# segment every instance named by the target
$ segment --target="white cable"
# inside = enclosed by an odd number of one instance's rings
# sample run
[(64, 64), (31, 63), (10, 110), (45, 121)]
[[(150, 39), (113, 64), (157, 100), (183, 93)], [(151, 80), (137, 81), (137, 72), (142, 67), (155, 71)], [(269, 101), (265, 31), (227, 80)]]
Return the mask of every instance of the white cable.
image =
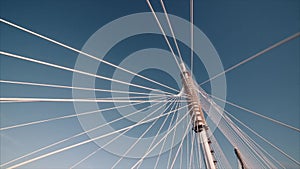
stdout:
[(92, 55), (79, 50), (74, 48), (67, 45), (54, 40), (42, 35), (25, 28), (10, 22), (6, 20), (0, 18), (0, 22), (2, 22), (6, 24), (11, 26), (28, 33), (36, 36), (43, 39), (58, 45), (75, 52), (81, 54), (98, 61), (104, 63), (108, 65), (119, 69), (123, 71), (139, 77), (146, 80), (154, 83), (159, 85), (177, 92), (179, 92), (179, 91), (171, 87), (158, 82), (148, 78), (136, 73), (121, 67), (109, 62)]
[(179, 57), (181, 61), (182, 64), (183, 62), (183, 61), (180, 50), (179, 51), (179, 47), (177, 43), (177, 40), (174, 33), (171, 23), (169, 19), (169, 17), (163, 1), (164, 0), (160, 0), (162, 8), (163, 8), (164, 13), (167, 20), (168, 25), (172, 35), (173, 39), (174, 42), (178, 53)]
[(191, 168), (193, 159), (194, 159), (193, 155), (194, 149), (192, 148), (194, 148), (195, 134), (194, 132), (192, 135), (192, 139), (190, 140), (192, 140), (190, 153), (189, 162), (189, 167), (187, 168)]
[[(125, 116), (123, 116), (108, 123), (100, 125), (96, 127), (83, 132), (77, 134), (72, 136), (56, 142), (47, 146), (41, 148), (32, 152), (22, 156), (10, 161), (0, 165), (0, 167), (2, 167), (12, 163), (16, 161), (24, 158), (37, 153), (43, 150), (45, 150), (61, 143), (68, 141), (72, 139), (80, 136), (93, 131), (110, 124), (118, 121), (128, 117), (145, 110), (150, 107), (152, 107), (160, 103), (155, 103), (155, 104), (148, 106), (142, 109), (136, 111)], [(107, 109), (108, 110), (112, 108)], [(124, 107), (126, 107), (125, 105)]]
[(19, 55), (6, 52), (2, 51), (0, 51), (0, 54), (11, 57), (19, 59), (24, 60), (31, 62), (36, 63), (43, 65), (60, 69), (64, 70), (81, 74), (93, 77), (100, 79), (101, 79), (118, 83), (127, 85), (144, 89), (152, 91), (156, 91), (156, 92), (169, 94), (174, 95), (171, 93), (167, 92), (156, 89), (151, 88), (143, 86), (138, 85), (136, 84), (125, 82), (118, 80), (102, 76), (86, 72), (70, 68), (54, 64), (38, 60), (26, 57)]
[[(184, 139), (186, 136), (189, 129), (189, 125), (190, 123), (188, 123), (186, 127), (186, 129), (183, 135), (184, 135), (183, 139), (181, 141), (176, 153), (170, 168), (174, 168), (174, 165), (178, 155), (182, 147)], [(190, 119), (190, 122), (191, 122), (192, 119)]]
[(132, 169), (136, 168), (139, 164), (140, 163), (144, 160), (144, 158), (158, 146), (164, 139), (165, 138), (176, 128), (178, 124), (180, 124), (183, 119), (189, 114), (187, 113), (168, 131), (165, 136), (161, 138), (161, 140), (156, 143), (149, 151), (145, 153), (143, 157), (134, 164), (131, 168)]
[(93, 91), (98, 92), (98, 91), (101, 92), (118, 93), (127, 94), (147, 95), (151, 95), (155, 96), (160, 94), (149, 93), (133, 92), (128, 91), (110, 90), (103, 89), (91, 88), (78, 87), (68, 86), (60, 85), (50, 84), (36, 83), (30, 82), (16, 81), (0, 80), (0, 83), (16, 84), (21, 85), (39, 86), (44, 87), (62, 88), (70, 89), (81, 90)]
[(297, 128), (292, 126), (279, 121), (266, 116), (260, 114), (256, 112), (240, 106), (238, 105), (223, 99), (219, 98), (215, 96), (211, 95), (211, 97), (212, 97), (223, 102), (238, 108), (247, 112), (251, 113), (255, 115), (263, 118), (275, 123), (285, 127), (289, 128), (298, 132), (300, 132), (300, 129)]
[[(117, 161), (111, 168), (111, 169), (115, 168), (124, 157), (132, 150), (141, 139), (142, 138), (147, 134), (147, 133), (156, 123), (158, 119), (156, 119), (143, 133), (128, 149), (127, 150)], [(158, 111), (158, 110), (162, 108), (160, 106), (159, 108), (155, 110), (150, 114), (149, 114), (140, 121), (142, 121), (146, 119), (154, 113)], [(162, 112), (161, 114), (163, 114), (171, 105), (170, 103)], [(124, 132), (130, 131), (128, 130)], [(168, 103), (163, 104), (165, 105)], [(169, 115), (166, 117), (167, 118)]]
[[(160, 148), (159, 154), (156, 160), (156, 162), (154, 166), (154, 169), (158, 169), (157, 168), (159, 162), (160, 156), (161, 155), (165, 144), (167, 139), (167, 137), (166, 137), (163, 142), (162, 145), (161, 150)], [(174, 121), (175, 114), (173, 114), (172, 118), (169, 124), (167, 132), (168, 131), (170, 131), (172, 125), (173, 119)], [(150, 147), (149, 145), (149, 147), (147, 151), (147, 152), (151, 150), (150, 149), (152, 146), (152, 142)], [(177, 116), (175, 121), (179, 120), (178, 119), (178, 114)], [(177, 101), (177, 105), (175, 106), (178, 106), (179, 105)], [(140, 162), (139, 167), (141, 164)]]
[(191, 41), (191, 52), (190, 50), (191, 54), (191, 74), (193, 74), (193, 70), (194, 54), (193, 56), (194, 48), (194, 0), (190, 0), (190, 25), (191, 37), (190, 35)]
[(130, 128), (132, 128), (140, 125), (143, 124), (150, 122), (158, 118), (160, 118), (172, 113), (174, 112), (170, 112), (150, 119), (145, 121), (140, 122), (133, 125), (131, 125), (127, 127), (117, 130), (114, 131), (97, 137), (85, 141), (79, 142), (81, 143), (74, 144), (70, 146), (65, 147), (58, 150), (53, 151), (39, 156), (28, 160), (17, 164), (10, 167), (7, 169), (11, 169), (19, 167), (35, 161), (61, 152), (77, 147), (94, 141), (99, 139), (107, 137), (116, 133), (124, 131)]
[(213, 80), (218, 77), (236, 68), (243, 64), (244, 64), (256, 58), (273, 49), (289, 41), (299, 37), (300, 36), (300, 32), (298, 32), (278, 42), (263, 50), (248, 58), (238, 63), (222, 72), (205, 81), (200, 84), (200, 86), (212, 80)]
[[(300, 163), (296, 160), (290, 156), (282, 150), (273, 144), (262, 136), (260, 135), (249, 127), (237, 119), (235, 118), (236, 120), (250, 131), (254, 134), (260, 138), (265, 142), (271, 146), (285, 156), (296, 164), (300, 166)], [(231, 117), (235, 117), (234, 116), (230, 114)]]
[(173, 50), (168, 39), (164, 30), (163, 29), (161, 24), (160, 23), (158, 17), (157, 19), (157, 15), (156, 15), (154, 10), (149, 0), (146, 0), (149, 7), (159, 27), (168, 46), (173, 56), (180, 71), (182, 74), (182, 71), (179, 63)]

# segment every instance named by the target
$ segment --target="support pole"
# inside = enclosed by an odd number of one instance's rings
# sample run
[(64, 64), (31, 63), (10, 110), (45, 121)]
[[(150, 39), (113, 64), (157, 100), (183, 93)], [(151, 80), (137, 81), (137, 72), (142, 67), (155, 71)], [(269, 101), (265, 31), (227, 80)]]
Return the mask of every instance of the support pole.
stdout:
[(206, 134), (206, 131), (201, 131), (203, 132), (197, 133), (197, 134), (201, 143), (200, 142), (204, 156), (206, 167), (208, 169), (216, 169), (216, 165), (215, 162), (217, 161), (215, 161), (213, 156), (212, 151), (209, 144), (210, 144), (210, 140), (208, 138)]
[(234, 151), (237, 157), (242, 169), (247, 169), (245, 164), (239, 151), (235, 146)]
[(184, 63), (181, 63), (180, 65), (182, 72), (181, 77), (184, 90), (184, 92), (187, 96), (187, 101), (189, 105), (189, 109), (191, 109), (190, 114), (190, 115), (192, 119), (193, 130), (196, 134), (198, 138), (201, 145), (201, 150), (203, 151), (205, 163), (207, 169), (216, 169), (216, 162), (214, 159), (213, 155), (213, 151), (210, 146), (211, 142), (207, 136), (207, 134), (206, 130), (208, 130), (208, 127), (205, 120), (200, 101), (198, 93), (196, 89), (195, 83), (191, 76), (190, 72), (185, 67)]

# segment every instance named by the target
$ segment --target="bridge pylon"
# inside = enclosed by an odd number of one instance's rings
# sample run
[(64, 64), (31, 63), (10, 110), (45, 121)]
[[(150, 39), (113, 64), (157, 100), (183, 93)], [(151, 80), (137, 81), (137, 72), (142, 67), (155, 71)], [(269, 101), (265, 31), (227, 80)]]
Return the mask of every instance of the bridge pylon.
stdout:
[(194, 81), (192, 77), (190, 72), (185, 67), (184, 63), (180, 63), (180, 67), (182, 71), (181, 76), (183, 86), (183, 90), (187, 97), (188, 106), (192, 123), (192, 126), (193, 130), (197, 136), (199, 141), (200, 146), (204, 156), (205, 164), (207, 169), (216, 169), (216, 161), (213, 155), (214, 151), (210, 148), (211, 141), (207, 136), (208, 124), (207, 126), (206, 122), (202, 109), (198, 92)]

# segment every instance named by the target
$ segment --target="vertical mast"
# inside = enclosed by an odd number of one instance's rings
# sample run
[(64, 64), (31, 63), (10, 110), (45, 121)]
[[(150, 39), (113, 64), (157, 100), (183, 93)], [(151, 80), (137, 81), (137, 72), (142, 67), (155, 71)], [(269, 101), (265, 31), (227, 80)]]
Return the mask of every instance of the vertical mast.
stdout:
[(239, 163), (240, 164), (242, 169), (247, 169), (245, 164), (239, 151), (235, 146), (234, 151), (238, 159)]
[(191, 111), (190, 110), (190, 115), (192, 119), (193, 130), (197, 136), (200, 142), (202, 151), (203, 151), (206, 167), (208, 169), (216, 169), (216, 165), (215, 162), (210, 145), (211, 142), (207, 136), (207, 134), (206, 130), (208, 130), (208, 127), (206, 123), (202, 109), (200, 102), (199, 96), (193, 79), (192, 78), (190, 73), (186, 68), (183, 62), (180, 65), (182, 72), (181, 77), (185, 94), (187, 95), (187, 101), (189, 105), (188, 107)]

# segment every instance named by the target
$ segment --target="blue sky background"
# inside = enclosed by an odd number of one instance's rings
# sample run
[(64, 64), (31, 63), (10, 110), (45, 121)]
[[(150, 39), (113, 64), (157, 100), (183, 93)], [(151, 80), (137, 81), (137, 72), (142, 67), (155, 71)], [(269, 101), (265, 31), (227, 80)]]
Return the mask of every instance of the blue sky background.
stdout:
[[(250, 1), (230, 0), (194, 1), (195, 10), (194, 24), (206, 34), (218, 52), (225, 69), (230, 67), (277, 42), (300, 31), (300, 0), (254, 0)], [(226, 74), (227, 82), (227, 100), (296, 127), (300, 129), (300, 97), (299, 38), (285, 44)], [(80, 50), (85, 42), (93, 33), (106, 24), (120, 17), (135, 13), (150, 11), (145, 1), (141, 0), (80, 1), (76, 0), (64, 1), (45, 1), (31, 0), (27, 1), (13, 0), (0, 0), (0, 13), (2, 18), (47, 36)], [(5, 162), (66, 137), (83, 131), (77, 119), (73, 118), (65, 120), (30, 126), (1, 132), (1, 163)], [(0, 46), (1, 50), (73, 68), (78, 54), (36, 37), (1, 23)], [(0, 56), (1, 79), (8, 80), (67, 85), (72, 86), (72, 73), (3, 56)], [(1, 127), (9, 126), (26, 122), (72, 114), (75, 113), (72, 103), (28, 103), (24, 104), (1, 104)], [(227, 110), (299, 161), (300, 157), (300, 137), (298, 133), (274, 124), (227, 105)], [(0, 83), (1, 97), (31, 97), (72, 98), (71, 90), (6, 84)], [(162, 37), (153, 35), (128, 38), (119, 44), (108, 54), (119, 58), (112, 58), (111, 62), (118, 62), (133, 51), (147, 47), (168, 48)], [(29, 168), (45, 166), (63, 168), (68, 167), (98, 147), (94, 144), (90, 144), (29, 164)], [(185, 0), (164, 1), (169, 13), (189, 20), (189, 3)], [(118, 158), (102, 150), (86, 162), (85, 167), (105, 166), (104, 161), (109, 165)], [(195, 70), (196, 78), (199, 83), (207, 80), (207, 75), (198, 59), (195, 64), (200, 66)], [(262, 142), (258, 141), (283, 163), (289, 167), (295, 167), (278, 153)], [(162, 12), (159, 1), (152, 0), (155, 11)], [(184, 53), (184, 57), (188, 62), (189, 52), (186, 47), (182, 46)], [(226, 153), (233, 160), (232, 150), (227, 145)], [(73, 142), (88, 139), (84, 135)], [(143, 72), (151, 77), (157, 72)], [(210, 86), (207, 84), (202, 87), (209, 92)], [(167, 79), (160, 78), (168, 84), (172, 85)], [(72, 142), (56, 147), (57, 148), (72, 144)]]

